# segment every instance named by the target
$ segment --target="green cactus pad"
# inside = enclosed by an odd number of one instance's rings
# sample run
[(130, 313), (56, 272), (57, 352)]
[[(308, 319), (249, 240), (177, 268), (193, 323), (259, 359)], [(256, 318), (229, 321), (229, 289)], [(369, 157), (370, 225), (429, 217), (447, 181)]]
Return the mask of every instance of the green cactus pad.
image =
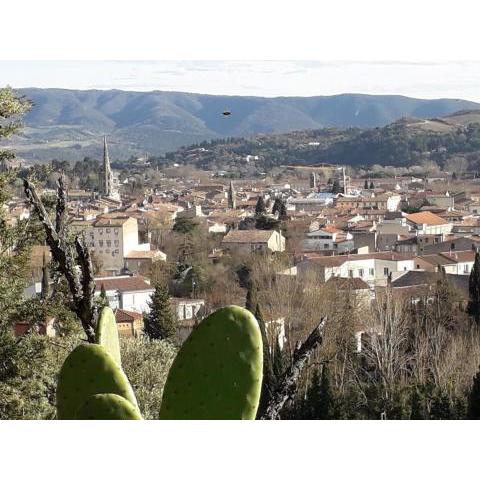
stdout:
[(112, 356), (119, 366), (121, 366), (121, 359), (118, 332), (116, 320), (113, 312), (110, 307), (104, 307), (101, 312), (97, 324), (95, 335), (95, 339), (96, 343), (103, 346), (111, 356)]
[(75, 417), (78, 420), (143, 420), (137, 408), (126, 399), (118, 395), (109, 393), (111, 394), (97, 394), (89, 397), (77, 411)]
[(101, 393), (112, 393), (120, 395), (130, 402), (137, 408), (137, 402), (131, 386), (123, 371), (103, 346), (94, 344), (82, 344), (75, 348), (67, 358), (62, 366), (57, 387), (57, 415), (59, 419), (75, 419), (75, 413), (89, 396)]
[(261, 390), (263, 362), (263, 353), (261, 333), (256, 319), (248, 310), (235, 306), (229, 306), (218, 310), (203, 320), (194, 330), (182, 346), (173, 363), (166, 382), (160, 413), (160, 419), (255, 419)]

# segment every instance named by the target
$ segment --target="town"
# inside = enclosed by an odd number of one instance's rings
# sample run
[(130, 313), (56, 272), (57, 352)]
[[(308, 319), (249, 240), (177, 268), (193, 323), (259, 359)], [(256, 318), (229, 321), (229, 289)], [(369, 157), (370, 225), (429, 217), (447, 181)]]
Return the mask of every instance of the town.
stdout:
[[(62, 268), (55, 259), (36, 209), (24, 185), (33, 185), (50, 215), (59, 215), (58, 200), (65, 195), (66, 237), (77, 238), (88, 250), (93, 263), (96, 303), (112, 307), (122, 341), (167, 340), (177, 349), (204, 317), (227, 304), (245, 307), (264, 323), (271, 374), (269, 389), (274, 390), (299, 344), (322, 318), (326, 319), (324, 347), (313, 354), (322, 368), (308, 370), (300, 382), (299, 397), (284, 413), (284, 418), (462, 418), (472, 414), (470, 383), (480, 360), (480, 343), (474, 332), (480, 316), (480, 298), (474, 292), (480, 288), (480, 181), (458, 161), (456, 171), (427, 168), (392, 176), (350, 166), (346, 157), (343, 165), (323, 162), (277, 166), (271, 174), (243, 170), (242, 176), (199, 168), (194, 157), (208, 153), (208, 146), (190, 148), (187, 158), (192, 162), (162, 164), (146, 157), (118, 164), (109, 151), (109, 138), (98, 138), (102, 156), (71, 162), (53, 160), (48, 164), (34, 164), (9, 156), (2, 160), (1, 169), (13, 195), (5, 198), (3, 210), (5, 225), (28, 229), (30, 241), (21, 297), (15, 299), (17, 309), (10, 319), (15, 338), (36, 334), (59, 342), (72, 335), (71, 314), (65, 312), (68, 294), (62, 292)], [(236, 163), (250, 166), (259, 160), (258, 155), (244, 153)], [(384, 341), (396, 344), (395, 359), (388, 353)], [(460, 376), (458, 368), (467, 355), (471, 360)], [(319, 144), (309, 138), (310, 148)]]

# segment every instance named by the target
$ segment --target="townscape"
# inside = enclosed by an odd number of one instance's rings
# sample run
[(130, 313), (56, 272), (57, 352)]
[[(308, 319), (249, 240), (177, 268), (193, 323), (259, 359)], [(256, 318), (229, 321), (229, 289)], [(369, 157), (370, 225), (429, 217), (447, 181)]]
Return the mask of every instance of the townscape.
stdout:
[[(480, 181), (465, 156), (449, 157), (448, 161), (433, 162), (434, 151), (424, 152), (414, 169), (352, 164), (346, 156), (341, 163), (309, 153), (309, 162), (272, 163), (270, 170), (254, 166), (261, 160), (255, 151), (243, 151), (214, 169), (219, 142), (184, 147), (163, 157), (137, 158), (120, 162), (111, 154), (109, 135), (96, 138), (100, 155), (70, 162), (53, 158), (49, 162), (35, 163), (14, 156), (15, 141), (1, 153), (0, 294), (0, 418), (55, 418), (55, 375), (71, 347), (82, 341), (82, 333), (62, 271), (52, 253), (42, 221), (25, 191), (32, 184), (51, 218), (58, 214), (58, 196), (65, 193), (65, 242), (77, 238), (88, 248), (93, 264), (96, 305), (112, 307), (120, 336), (124, 365), (146, 418), (157, 418), (167, 372), (179, 347), (205, 316), (226, 305), (237, 305), (250, 310), (264, 327), (263, 387), (259, 410), (260, 417), (291, 362), (296, 348), (325, 317), (323, 343), (315, 349), (299, 379), (295, 395), (282, 411), (281, 419), (480, 419), (480, 201)], [(8, 120), (33, 108), (8, 88), (0, 92), (0, 118)], [(309, 152), (316, 147), (315, 133), (307, 133)]]

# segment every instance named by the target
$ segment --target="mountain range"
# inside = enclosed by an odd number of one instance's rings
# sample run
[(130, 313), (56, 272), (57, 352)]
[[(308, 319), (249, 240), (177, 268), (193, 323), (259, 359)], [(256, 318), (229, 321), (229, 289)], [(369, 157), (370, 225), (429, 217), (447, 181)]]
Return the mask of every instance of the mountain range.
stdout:
[(249, 136), (260, 133), (282, 133), (296, 130), (317, 129), (328, 127), (380, 127), (404, 117), (424, 119), (444, 116), (462, 110), (480, 109), (480, 104), (460, 99), (418, 99), (395, 95), (346, 94), (330, 96), (302, 97), (263, 97), (225, 96), (163, 91), (141, 92), (114, 90), (77, 90), (29, 88), (18, 91), (33, 101), (33, 108), (25, 119), (25, 130), (11, 141), (19, 157), (34, 161), (47, 161), (51, 159), (74, 160), (87, 156), (100, 157), (103, 134), (108, 136), (112, 159), (126, 160), (131, 156), (159, 155), (186, 145), (217, 138)]

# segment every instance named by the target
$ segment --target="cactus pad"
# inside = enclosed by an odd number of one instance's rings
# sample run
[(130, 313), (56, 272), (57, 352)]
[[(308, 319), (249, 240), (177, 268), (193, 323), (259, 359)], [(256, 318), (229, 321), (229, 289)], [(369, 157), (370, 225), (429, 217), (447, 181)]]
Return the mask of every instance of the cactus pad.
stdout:
[(57, 387), (57, 414), (59, 419), (74, 419), (76, 412), (89, 396), (101, 393), (112, 393), (120, 395), (133, 404), (138, 409), (135, 396), (126, 375), (103, 346), (94, 344), (82, 344), (75, 348), (67, 358), (62, 366)]
[(104, 307), (101, 311), (97, 325), (95, 335), (95, 339), (96, 343), (103, 346), (111, 356), (112, 356), (119, 366), (121, 366), (121, 359), (118, 332), (116, 320), (113, 312), (110, 307)]
[(254, 419), (257, 411), (261, 388), (263, 363), (263, 351), (261, 333), (256, 319), (248, 310), (235, 306), (229, 306), (218, 310), (203, 320), (194, 330), (182, 346), (175, 359), (170, 370), (165, 387), (160, 413), (160, 419)]
[(76, 413), (75, 418), (78, 420), (143, 420), (138, 410), (126, 399), (118, 395), (109, 393), (111, 394), (98, 394), (89, 396)]

